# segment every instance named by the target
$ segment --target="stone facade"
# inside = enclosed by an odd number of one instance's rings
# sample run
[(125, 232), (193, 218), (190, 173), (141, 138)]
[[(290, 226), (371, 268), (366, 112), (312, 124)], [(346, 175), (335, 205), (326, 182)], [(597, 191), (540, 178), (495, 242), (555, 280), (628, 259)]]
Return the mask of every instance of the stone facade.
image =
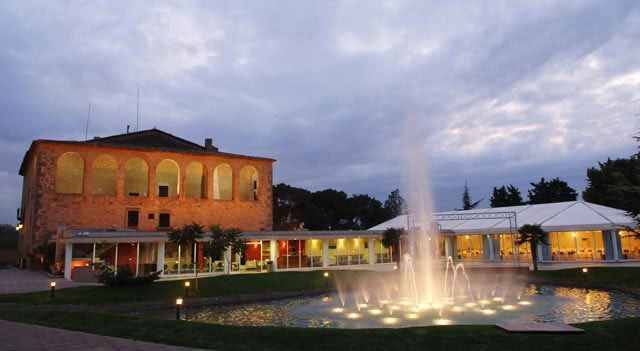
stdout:
[[(139, 231), (158, 231), (159, 213), (170, 213), (172, 228), (195, 222), (207, 226), (217, 224), (225, 228), (234, 227), (246, 231), (272, 230), (272, 159), (223, 153), (170, 150), (158, 148), (115, 146), (77, 142), (67, 142), (36, 140), (25, 156), (21, 170), (24, 180), (21, 214), (23, 227), (20, 231), (20, 257), (29, 257), (35, 247), (49, 240), (55, 240), (62, 231), (72, 229), (127, 230), (127, 209), (139, 209)], [(179, 165), (179, 189), (185, 190), (186, 170), (188, 164), (195, 161), (202, 163), (204, 170), (204, 198), (187, 198), (183, 190), (175, 198), (159, 197), (156, 191), (156, 166), (164, 159), (174, 160)], [(83, 189), (81, 194), (62, 194), (55, 191), (57, 157), (67, 152), (75, 152), (82, 157), (84, 164)], [(92, 195), (92, 162), (103, 153), (117, 160), (116, 196)], [(125, 176), (124, 163), (132, 157), (142, 158), (148, 165), (148, 196), (133, 197), (126, 195), (124, 190)], [(231, 165), (233, 172), (233, 200), (213, 200), (213, 169), (222, 162)], [(248, 165), (253, 166), (258, 172), (257, 200), (241, 201), (239, 194), (239, 176), (241, 168)]]

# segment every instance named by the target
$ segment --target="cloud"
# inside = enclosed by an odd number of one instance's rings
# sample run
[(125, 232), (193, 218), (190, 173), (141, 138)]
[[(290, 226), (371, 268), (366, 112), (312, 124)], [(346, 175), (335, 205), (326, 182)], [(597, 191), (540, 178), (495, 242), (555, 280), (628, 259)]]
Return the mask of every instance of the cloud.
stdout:
[(274, 181), (312, 188), (336, 187), (351, 193), (369, 193), (381, 198), (403, 182), (404, 122), (408, 114), (417, 115), (413, 132), (428, 152), (437, 208), (457, 208), (464, 180), (468, 180), (476, 197), (486, 196), (494, 185), (514, 182), (522, 187), (542, 176), (562, 176), (578, 188), (584, 185), (585, 168), (604, 158), (626, 156), (636, 150), (631, 136), (638, 128), (640, 54), (635, 49), (640, 28), (640, 12), (635, 1), (452, 2), (390, 1), (373, 2), (197, 2), (130, 3), (120, 2), (5, 2), (0, 4), (0, 90), (0, 164), (2, 196), (0, 222), (13, 222), (19, 196), (17, 169), (24, 152), (34, 138), (82, 139), (88, 104), (93, 108), (89, 136), (119, 133), (135, 121), (137, 88), (141, 91), (142, 128), (156, 127), (199, 142), (211, 135), (222, 150), (277, 157)]

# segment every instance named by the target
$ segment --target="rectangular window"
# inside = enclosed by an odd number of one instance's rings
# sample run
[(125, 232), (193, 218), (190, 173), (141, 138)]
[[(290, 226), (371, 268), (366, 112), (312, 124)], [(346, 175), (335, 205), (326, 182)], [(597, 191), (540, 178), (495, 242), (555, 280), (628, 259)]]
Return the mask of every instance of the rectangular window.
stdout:
[(168, 213), (160, 213), (159, 216), (159, 222), (158, 227), (161, 228), (169, 228), (170, 226), (170, 214)]
[(139, 223), (139, 211), (137, 210), (128, 210), (127, 213), (127, 227), (130, 228), (137, 228)]
[(168, 197), (169, 195), (169, 186), (167, 185), (159, 185), (158, 188), (158, 196), (161, 197)]

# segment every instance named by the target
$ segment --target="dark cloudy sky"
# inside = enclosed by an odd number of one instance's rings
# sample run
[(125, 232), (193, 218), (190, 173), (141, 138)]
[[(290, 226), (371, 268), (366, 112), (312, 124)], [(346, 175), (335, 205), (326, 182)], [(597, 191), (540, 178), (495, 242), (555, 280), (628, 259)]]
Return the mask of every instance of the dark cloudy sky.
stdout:
[(88, 103), (93, 105), (89, 136), (103, 136), (123, 132), (127, 124), (135, 124), (137, 86), (141, 92), (142, 128), (156, 127), (198, 142), (211, 135), (223, 151), (275, 157), (274, 181), (315, 189), (334, 187), (350, 193), (369, 193), (381, 199), (403, 182), (403, 132), (406, 115), (415, 114), (417, 122), (411, 127), (428, 151), (436, 208), (449, 209), (458, 206), (463, 184), (468, 179), (474, 198), (488, 197), (492, 186), (510, 183), (523, 187), (539, 177), (560, 176), (581, 190), (584, 186), (586, 168), (605, 158), (627, 156), (636, 150), (632, 137), (640, 123), (640, 2), (636, 1), (284, 1), (227, 0), (194, 2), (108, 1), (0, 1), (0, 222), (15, 223), (15, 209), (19, 207), (21, 179), (16, 173), (30, 141), (37, 138), (83, 139)]

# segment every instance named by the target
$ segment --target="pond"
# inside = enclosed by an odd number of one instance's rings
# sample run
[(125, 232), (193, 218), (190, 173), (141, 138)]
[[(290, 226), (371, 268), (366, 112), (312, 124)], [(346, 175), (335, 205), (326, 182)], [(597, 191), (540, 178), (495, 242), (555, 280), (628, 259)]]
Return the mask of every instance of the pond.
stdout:
[[(184, 320), (227, 325), (246, 326), (275, 326), (331, 328), (375, 328), (462, 324), (493, 324), (504, 321), (526, 321), (576, 323), (640, 316), (640, 299), (628, 294), (612, 291), (560, 287), (544, 285), (529, 285), (513, 296), (491, 297), (469, 301), (450, 301), (442, 305), (415, 304), (403, 299), (393, 301), (343, 302), (338, 295), (294, 298), (265, 302), (226, 306), (192, 308), (185, 311)], [(173, 314), (163, 313), (161, 317), (170, 319)]]

